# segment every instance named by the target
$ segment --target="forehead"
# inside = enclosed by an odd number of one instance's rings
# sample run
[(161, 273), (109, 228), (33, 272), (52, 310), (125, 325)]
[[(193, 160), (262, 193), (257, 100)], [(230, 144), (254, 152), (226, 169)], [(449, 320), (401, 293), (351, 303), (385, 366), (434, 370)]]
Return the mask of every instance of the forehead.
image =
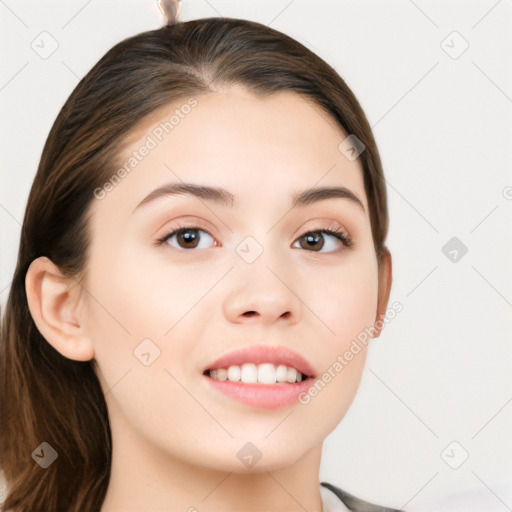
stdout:
[(282, 198), (281, 203), (285, 201), (283, 194), (316, 186), (344, 186), (356, 193), (366, 208), (362, 170), (359, 159), (352, 161), (338, 148), (347, 135), (331, 116), (312, 101), (298, 94), (286, 91), (260, 97), (239, 86), (233, 86), (205, 95), (180, 100), (155, 112), (133, 131), (127, 139), (120, 157), (121, 166), (134, 159), (134, 152), (146, 145), (151, 147), (117, 189), (123, 189), (132, 196), (130, 200), (134, 206), (156, 187), (172, 182), (190, 182), (229, 189), (235, 196), (248, 200), (257, 196), (259, 202)]

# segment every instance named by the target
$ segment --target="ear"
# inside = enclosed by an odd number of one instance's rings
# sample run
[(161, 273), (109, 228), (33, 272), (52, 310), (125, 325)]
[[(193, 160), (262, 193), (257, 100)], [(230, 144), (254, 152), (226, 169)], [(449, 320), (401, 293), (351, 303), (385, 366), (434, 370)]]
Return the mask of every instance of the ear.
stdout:
[(389, 251), (386, 247), (382, 247), (382, 254), (378, 272), (379, 276), (379, 283), (377, 312), (374, 327), (375, 333), (373, 337), (375, 338), (380, 336), (384, 324), (384, 320), (389, 299), (392, 281), (392, 259)]
[(91, 360), (94, 356), (93, 346), (85, 331), (83, 319), (82, 287), (73, 279), (64, 277), (57, 266), (47, 257), (39, 257), (30, 264), (25, 277), (25, 286), (28, 304), (31, 315), (40, 333), (56, 350), (69, 359), (81, 361)]

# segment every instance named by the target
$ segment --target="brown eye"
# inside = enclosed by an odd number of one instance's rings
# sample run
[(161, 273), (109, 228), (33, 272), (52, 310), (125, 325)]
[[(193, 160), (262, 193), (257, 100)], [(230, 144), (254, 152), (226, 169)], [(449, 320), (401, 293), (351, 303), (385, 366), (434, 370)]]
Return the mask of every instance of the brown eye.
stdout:
[(312, 232), (305, 235), (299, 239), (305, 241), (301, 246), (302, 248), (315, 250), (323, 248), (324, 242), (323, 237), (321, 233), (317, 231), (318, 232)]
[[(322, 230), (311, 231), (304, 234), (298, 240), (300, 247), (314, 252), (336, 252), (340, 244), (349, 247), (353, 244), (351, 240), (342, 230), (320, 229)], [(325, 239), (326, 235), (331, 238), (330, 242), (328, 239), (326, 243)], [(325, 246), (332, 250), (322, 251)], [(331, 241), (334, 237), (335, 241)]]
[[(208, 244), (208, 237), (213, 241), (213, 237), (207, 232), (197, 227), (181, 227), (164, 236), (158, 243), (167, 243), (173, 247), (179, 249), (195, 249), (197, 248), (202, 249), (209, 247), (204, 244)], [(172, 242), (175, 237), (175, 243), (170, 243)], [(200, 235), (200, 233), (204, 233), (204, 235)]]

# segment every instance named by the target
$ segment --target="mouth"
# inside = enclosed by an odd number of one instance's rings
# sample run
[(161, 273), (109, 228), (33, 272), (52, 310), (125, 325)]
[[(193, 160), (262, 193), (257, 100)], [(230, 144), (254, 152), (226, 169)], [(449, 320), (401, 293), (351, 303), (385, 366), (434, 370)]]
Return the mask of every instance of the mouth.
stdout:
[(210, 364), (204, 369), (203, 374), (210, 386), (221, 393), (253, 407), (264, 408), (275, 408), (293, 404), (298, 401), (298, 396), (310, 387), (315, 377), (315, 372), (312, 366), (301, 356), (292, 350), (282, 347), (262, 345), (247, 348), (228, 353)]
[(315, 377), (315, 372), (311, 364), (302, 356), (296, 352), (283, 346), (259, 345), (247, 347), (230, 352), (222, 356), (211, 363), (204, 369), (203, 374), (222, 381), (269, 384), (270, 385), (280, 383), (293, 383)]

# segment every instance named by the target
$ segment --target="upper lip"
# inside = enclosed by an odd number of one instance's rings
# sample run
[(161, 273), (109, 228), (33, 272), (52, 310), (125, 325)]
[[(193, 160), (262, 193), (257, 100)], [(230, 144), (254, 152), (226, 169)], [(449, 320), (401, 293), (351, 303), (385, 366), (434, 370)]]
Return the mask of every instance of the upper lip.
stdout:
[(241, 365), (245, 363), (252, 363), (256, 364), (267, 363), (271, 363), (275, 365), (284, 365), (295, 368), (306, 377), (315, 377), (315, 371), (307, 360), (296, 352), (284, 346), (262, 345), (256, 345), (232, 351), (220, 357), (209, 364), (204, 370), (205, 371), (222, 368), (227, 368), (232, 365)]

